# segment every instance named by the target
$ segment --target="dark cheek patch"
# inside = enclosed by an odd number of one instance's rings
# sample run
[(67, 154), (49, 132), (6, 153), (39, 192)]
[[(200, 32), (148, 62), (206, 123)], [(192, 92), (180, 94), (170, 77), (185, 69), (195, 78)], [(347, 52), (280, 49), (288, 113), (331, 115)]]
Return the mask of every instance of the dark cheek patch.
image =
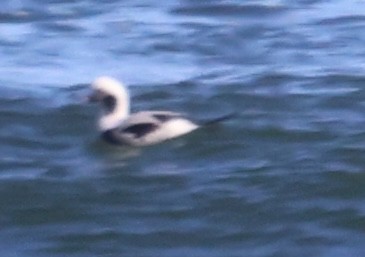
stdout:
[(113, 112), (116, 106), (116, 101), (115, 97), (111, 96), (106, 96), (105, 98), (104, 96), (102, 103), (103, 101), (103, 106), (104, 106), (107, 112)]

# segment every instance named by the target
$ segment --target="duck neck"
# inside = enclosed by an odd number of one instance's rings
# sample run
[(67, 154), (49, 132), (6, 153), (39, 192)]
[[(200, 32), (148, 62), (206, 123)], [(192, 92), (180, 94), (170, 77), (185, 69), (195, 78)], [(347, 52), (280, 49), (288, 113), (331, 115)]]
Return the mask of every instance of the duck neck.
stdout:
[(109, 99), (105, 99), (103, 103), (103, 107), (104, 109), (102, 114), (99, 120), (99, 129), (102, 131), (107, 131), (115, 128), (122, 124), (124, 120), (126, 120), (129, 116), (130, 112), (129, 101), (128, 97), (113, 97)]

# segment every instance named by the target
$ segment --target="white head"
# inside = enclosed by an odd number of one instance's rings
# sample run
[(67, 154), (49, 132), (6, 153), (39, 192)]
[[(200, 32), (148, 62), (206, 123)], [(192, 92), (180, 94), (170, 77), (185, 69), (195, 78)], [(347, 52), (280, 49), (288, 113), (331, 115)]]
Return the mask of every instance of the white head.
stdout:
[(123, 84), (116, 80), (110, 77), (103, 76), (95, 79), (91, 85), (93, 92), (91, 96), (89, 97), (89, 101), (94, 102), (100, 102), (103, 108), (103, 110), (98, 122), (99, 130), (104, 131), (115, 128), (123, 122), (129, 115), (130, 108), (129, 107), (129, 96), (128, 92), (126, 88)]

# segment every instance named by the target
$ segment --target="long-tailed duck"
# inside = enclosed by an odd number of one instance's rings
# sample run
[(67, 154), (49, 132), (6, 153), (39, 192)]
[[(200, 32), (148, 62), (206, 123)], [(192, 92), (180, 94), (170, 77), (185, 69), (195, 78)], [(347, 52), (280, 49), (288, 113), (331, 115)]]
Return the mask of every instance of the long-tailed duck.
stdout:
[(103, 76), (96, 79), (91, 85), (93, 92), (89, 97), (89, 102), (100, 102), (103, 110), (98, 121), (98, 127), (102, 134), (103, 139), (110, 143), (120, 145), (141, 146), (155, 144), (170, 139), (178, 137), (193, 131), (203, 126), (225, 120), (233, 115), (228, 115), (200, 124), (187, 119), (183, 114), (175, 112), (165, 111), (143, 111), (131, 114), (130, 111), (130, 100), (128, 91), (124, 85), (118, 81), (112, 78)]

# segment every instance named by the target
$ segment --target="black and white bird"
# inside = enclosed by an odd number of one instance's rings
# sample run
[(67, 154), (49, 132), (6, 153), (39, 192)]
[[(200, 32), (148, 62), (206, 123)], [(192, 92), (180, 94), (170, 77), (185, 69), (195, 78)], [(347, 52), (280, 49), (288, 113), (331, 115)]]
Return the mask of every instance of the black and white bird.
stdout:
[(143, 111), (131, 114), (130, 111), (130, 100), (127, 88), (120, 82), (113, 78), (104, 76), (95, 79), (91, 86), (93, 91), (89, 98), (89, 102), (100, 102), (102, 106), (102, 111), (98, 121), (98, 127), (102, 134), (103, 139), (110, 143), (120, 145), (141, 146), (155, 144), (184, 135), (197, 129), (204, 125), (211, 124), (230, 118), (233, 115), (229, 115), (200, 124), (194, 122), (188, 119), (181, 113), (166, 111)]

